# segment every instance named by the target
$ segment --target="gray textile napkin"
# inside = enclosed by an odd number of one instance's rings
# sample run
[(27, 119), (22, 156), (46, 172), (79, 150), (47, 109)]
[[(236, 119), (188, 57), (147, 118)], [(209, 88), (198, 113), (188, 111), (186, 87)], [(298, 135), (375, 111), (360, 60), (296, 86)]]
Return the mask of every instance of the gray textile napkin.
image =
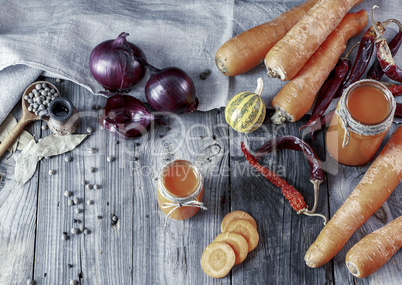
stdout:
[[(252, 27), (273, 19), (281, 13), (303, 2), (304, 0), (261, 1), (193, 0), (195, 1), (181, 0), (155, 1), (149, 0), (117, 1), (103, 0), (55, 0), (51, 1), (33, 0), (2, 0), (0, 12), (0, 98), (0, 123), (4, 119), (21, 97), (25, 88), (38, 77), (41, 72), (70, 80), (86, 88), (95, 94), (103, 90), (90, 73), (88, 62), (91, 50), (102, 41), (115, 38), (123, 31), (131, 34), (126, 38), (141, 48), (145, 53), (149, 63), (159, 68), (176, 66), (184, 70), (194, 79), (200, 103), (199, 110), (204, 111), (225, 106), (230, 97), (242, 91), (254, 91), (258, 77), (263, 77), (265, 86), (263, 98), (268, 108), (272, 98), (285, 83), (275, 79), (266, 78), (265, 66), (261, 65), (245, 74), (229, 78), (219, 72), (214, 63), (215, 52), (228, 39)], [(369, 12), (374, 3), (381, 7), (375, 12), (379, 21), (392, 17), (402, 20), (402, 14), (398, 0), (386, 0), (380, 1), (366, 0), (353, 9), (354, 13), (362, 8)], [(137, 98), (144, 100), (143, 88), (147, 79), (143, 79), (130, 93)], [(206, 80), (201, 80), (199, 76), (206, 68), (213, 71)], [(389, 35), (393, 35), (396, 30), (393, 26)]]

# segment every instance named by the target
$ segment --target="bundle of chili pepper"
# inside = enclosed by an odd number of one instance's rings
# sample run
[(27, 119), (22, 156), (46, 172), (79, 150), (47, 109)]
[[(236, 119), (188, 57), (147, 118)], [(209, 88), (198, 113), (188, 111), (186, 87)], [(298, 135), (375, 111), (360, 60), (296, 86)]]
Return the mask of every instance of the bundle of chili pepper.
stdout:
[[(343, 83), (341, 87), (339, 88), (335, 98), (339, 98), (347, 87), (356, 81), (360, 80), (366, 69), (370, 61), (375, 47), (376, 31), (382, 35), (385, 31), (385, 27), (389, 24), (396, 21), (395, 19), (390, 19), (383, 22), (377, 22), (373, 21), (373, 25), (366, 31), (362, 37), (359, 47), (357, 55), (349, 74), (347, 78)], [(374, 10), (374, 6), (371, 12), (371, 16), (373, 17)]]
[[(387, 41), (382, 35), (381, 31), (376, 28), (375, 29), (376, 38), (375, 41), (377, 58), (380, 66), (385, 75), (391, 79), (401, 83), (402, 81), (402, 69), (397, 66), (393, 58), (392, 53), (388, 45)], [(373, 6), (373, 10), (379, 7), (377, 5)], [(370, 16), (372, 17), (372, 21), (374, 21), (374, 13)], [(401, 25), (397, 20), (393, 21), (399, 25)]]
[(313, 208), (308, 212), (315, 213), (318, 203), (319, 187), (324, 180), (324, 172), (321, 166), (321, 163), (316, 153), (308, 143), (301, 139), (295, 136), (287, 135), (272, 139), (263, 144), (257, 151), (256, 155), (256, 159), (259, 160), (263, 156), (276, 150), (285, 149), (303, 152), (309, 164), (310, 168), (310, 180), (313, 185), (314, 189), (314, 204)]
[(345, 55), (345, 56), (339, 59), (336, 65), (320, 89), (317, 95), (315, 104), (312, 111), (312, 115), (309, 121), (300, 128), (300, 130), (310, 126), (310, 134), (313, 139), (313, 134), (314, 132), (312, 126), (316, 125), (322, 116), (325, 112), (341, 86), (346, 78), (350, 69), (351, 65), (349, 58), (350, 54), (353, 50), (360, 42), (355, 43)]
[[(399, 49), (402, 43), (402, 25), (399, 24), (399, 22), (394, 22), (399, 26), (399, 30), (398, 32), (394, 37), (388, 44), (392, 56), (396, 56), (395, 55)], [(376, 57), (373, 64), (370, 68), (367, 73), (367, 78), (371, 78), (371, 79), (379, 81), (382, 77), (384, 73), (381, 67), (377, 58)]]
[(325, 216), (309, 211), (302, 195), (291, 185), (287, 181), (280, 177), (275, 173), (271, 171), (259, 164), (257, 160), (246, 148), (243, 142), (241, 142), (241, 148), (249, 164), (253, 167), (260, 173), (268, 180), (275, 185), (280, 188), (284, 196), (289, 202), (292, 208), (299, 214), (301, 213), (312, 216), (321, 216), (324, 220), (324, 225), (327, 221), (327, 218)]

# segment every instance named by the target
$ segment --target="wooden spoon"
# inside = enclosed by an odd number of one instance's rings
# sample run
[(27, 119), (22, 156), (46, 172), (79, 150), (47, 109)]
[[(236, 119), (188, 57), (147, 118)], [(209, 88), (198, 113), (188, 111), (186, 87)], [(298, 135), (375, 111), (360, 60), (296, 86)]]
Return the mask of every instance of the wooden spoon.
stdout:
[(22, 116), (17, 124), (11, 131), (5, 139), (0, 145), (0, 158), (4, 154), (6, 150), (10, 148), (23, 130), (25, 126), (31, 122), (42, 119), (38, 116), (34, 113), (27, 110), (29, 105), (28, 101), (24, 99), (24, 96), (30, 93), (34, 89), (37, 84), (41, 84), (45, 83), (51, 88), (55, 89), (58, 94), (60, 94), (57, 88), (52, 84), (46, 81), (37, 81), (28, 86), (24, 92), (22, 96)]

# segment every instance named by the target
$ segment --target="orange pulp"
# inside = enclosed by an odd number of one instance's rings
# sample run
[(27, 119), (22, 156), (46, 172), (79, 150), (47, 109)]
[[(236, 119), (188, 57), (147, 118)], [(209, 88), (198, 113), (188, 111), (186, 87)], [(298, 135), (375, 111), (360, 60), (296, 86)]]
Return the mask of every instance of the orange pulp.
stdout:
[(351, 92), (347, 100), (347, 104), (349, 111), (354, 118), (359, 121), (366, 124), (375, 124), (381, 122), (388, 116), (389, 112), (389, 104), (387, 99), (384, 95), (382, 91), (375, 87), (369, 86), (363, 86), (357, 88)]
[(192, 194), (195, 191), (198, 184), (198, 180), (194, 171), (191, 167), (185, 164), (173, 164), (168, 170), (164, 177), (164, 184), (166, 189), (172, 194), (178, 197), (185, 197)]

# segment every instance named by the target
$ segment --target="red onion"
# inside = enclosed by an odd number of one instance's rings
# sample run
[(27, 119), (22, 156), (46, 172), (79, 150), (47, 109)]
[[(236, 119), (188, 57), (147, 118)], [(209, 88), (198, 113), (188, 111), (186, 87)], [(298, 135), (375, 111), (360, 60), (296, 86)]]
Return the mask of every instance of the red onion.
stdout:
[(148, 102), (152, 108), (163, 113), (168, 112), (179, 114), (182, 113), (191, 112), (197, 109), (199, 102), (196, 93), (194, 83), (190, 76), (188, 75), (181, 69), (174, 67), (167, 68), (160, 70), (146, 63), (146, 67), (150, 70), (150, 77), (145, 87), (145, 95)]
[(115, 134), (119, 137), (127, 139), (130, 138), (136, 138), (146, 134), (151, 123), (155, 118), (147, 109), (141, 101), (131, 96), (127, 95), (116, 94), (109, 98), (108, 99), (102, 113), (99, 115), (99, 123), (110, 131), (110, 132)]
[(115, 40), (107, 40), (97, 45), (91, 52), (89, 62), (91, 72), (94, 77), (105, 89), (113, 91), (127, 91), (139, 81), (145, 76), (145, 70), (143, 62), (147, 62), (145, 55), (141, 49), (135, 45), (127, 41), (126, 37), (130, 34), (122, 32)]

